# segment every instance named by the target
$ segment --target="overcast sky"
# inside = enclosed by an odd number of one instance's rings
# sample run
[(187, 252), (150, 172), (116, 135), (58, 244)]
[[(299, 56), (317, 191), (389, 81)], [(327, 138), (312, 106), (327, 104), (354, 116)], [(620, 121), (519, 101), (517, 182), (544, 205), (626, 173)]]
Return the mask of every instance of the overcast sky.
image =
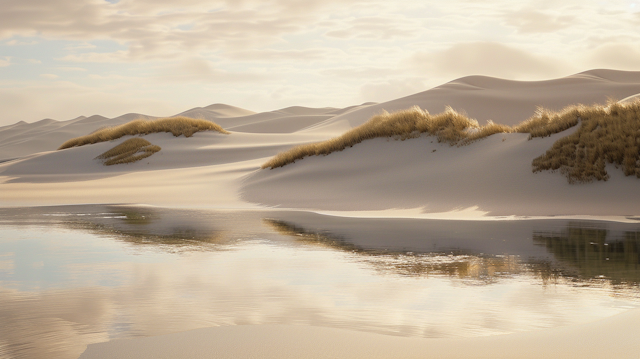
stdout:
[(0, 0), (0, 125), (51, 118), (64, 121), (81, 115), (99, 114), (110, 117), (135, 112), (165, 117), (197, 106), (224, 103), (260, 112), (295, 105), (318, 107), (343, 107), (369, 101), (380, 102), (419, 92), (463, 76), (479, 74), (519, 80), (550, 79), (596, 68), (640, 70), (640, 0), (552, 0), (521, 1), (517, 0), (218, 0)]

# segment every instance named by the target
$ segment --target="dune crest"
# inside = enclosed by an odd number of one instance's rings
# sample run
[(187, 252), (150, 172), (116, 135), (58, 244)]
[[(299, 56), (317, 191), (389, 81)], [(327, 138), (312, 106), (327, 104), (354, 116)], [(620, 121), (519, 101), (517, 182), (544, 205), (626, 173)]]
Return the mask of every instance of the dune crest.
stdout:
[[(570, 127), (573, 123), (542, 131), (543, 137), (536, 137), (531, 129), (517, 132), (514, 127), (531, 117), (539, 106), (548, 109), (547, 116), (572, 104), (605, 104), (608, 98), (624, 99), (640, 93), (640, 72), (593, 70), (559, 79), (543, 81), (514, 81), (475, 76), (461, 78), (417, 94), (378, 104), (368, 103), (342, 108), (311, 108), (296, 106), (260, 113), (252, 113), (226, 105), (216, 104), (187, 111), (209, 124), (213, 121), (232, 134), (224, 137), (216, 131), (200, 131), (187, 138), (166, 133), (149, 133), (144, 138), (163, 149), (158, 154), (126, 166), (104, 166), (95, 158), (125, 141), (128, 137), (55, 151), (64, 141), (129, 122), (144, 115), (128, 114), (111, 119), (95, 116), (65, 121), (47, 120), (32, 124), (20, 123), (0, 128), (0, 206), (88, 203), (141, 203), (166, 206), (200, 206), (218, 208), (252, 208), (266, 206), (329, 212), (354, 211), (370, 213), (393, 209), (421, 208), (424, 213), (445, 213), (471, 207), (488, 216), (537, 216), (562, 215), (634, 217), (639, 215), (640, 193), (636, 176), (631, 176), (631, 155), (605, 161), (604, 168), (609, 180), (571, 186), (559, 170), (532, 172), (532, 160), (544, 155), (560, 139), (578, 135), (581, 125)], [(457, 115), (477, 120), (477, 124), (463, 126), (455, 132), (437, 126), (429, 132), (441, 137), (421, 135), (419, 121), (415, 122), (415, 131), (401, 132), (396, 135), (412, 139), (403, 142), (376, 136), (327, 156), (311, 156), (298, 163), (273, 170), (260, 170), (261, 165), (274, 156), (295, 147), (326, 141), (352, 130), (385, 110), (390, 113), (415, 106), (432, 114), (442, 113), (448, 104)], [(466, 146), (451, 146), (449, 142), (461, 143), (480, 138)], [(577, 154), (582, 147), (579, 140), (574, 150)]]

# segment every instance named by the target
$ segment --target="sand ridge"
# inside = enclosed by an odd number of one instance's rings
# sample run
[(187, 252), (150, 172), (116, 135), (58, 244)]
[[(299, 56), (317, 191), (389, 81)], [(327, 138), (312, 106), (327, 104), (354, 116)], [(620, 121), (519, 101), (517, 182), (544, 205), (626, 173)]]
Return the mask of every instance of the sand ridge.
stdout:
[[(471, 208), (490, 216), (542, 216), (553, 215), (632, 216), (640, 214), (638, 180), (624, 176), (612, 167), (610, 181), (569, 186), (560, 174), (547, 172), (531, 173), (531, 160), (545, 152), (557, 139), (570, 133), (576, 128), (548, 137), (528, 140), (526, 134), (498, 134), (462, 147), (439, 143), (429, 136), (400, 141), (389, 139), (372, 139), (332, 155), (306, 159), (300, 163), (273, 170), (260, 170), (260, 165), (275, 154), (297, 145), (327, 140), (368, 120), (372, 114), (418, 106), (435, 114), (449, 104), (481, 122), (490, 119), (508, 124), (528, 118), (539, 105), (554, 109), (574, 103), (605, 102), (609, 97), (624, 98), (640, 93), (640, 72), (593, 70), (559, 79), (544, 81), (513, 81), (480, 76), (464, 77), (421, 93), (379, 104), (369, 103), (343, 108), (309, 108), (298, 106), (260, 113), (220, 104), (188, 110), (182, 113), (214, 121), (229, 131), (230, 135), (200, 132), (189, 138), (176, 138), (168, 134), (152, 134), (144, 137), (162, 148), (156, 155), (137, 163), (104, 167), (95, 157), (129, 138), (59, 151), (54, 150), (69, 138), (88, 134), (100, 128), (125, 123), (143, 115), (129, 114), (110, 119), (98, 116), (82, 117), (67, 121), (44, 120), (34, 124), (20, 123), (0, 129), (0, 188), (0, 206), (117, 202), (188, 207), (196, 201), (198, 205), (244, 207), (262, 206), (322, 211), (372, 211), (421, 208), (424, 213), (443, 213)], [(171, 195), (154, 196), (150, 188), (170, 188)], [(219, 191), (225, 191), (224, 201), (220, 200)]]
[[(497, 134), (465, 146), (452, 146), (425, 135), (403, 141), (377, 137), (328, 156), (315, 156), (278, 169), (259, 169), (273, 155), (298, 145), (327, 140), (361, 124), (382, 111), (395, 111), (417, 106), (436, 114), (449, 105), (484, 124), (487, 120), (513, 125), (529, 117), (539, 105), (555, 110), (576, 103), (603, 103), (610, 97), (621, 99), (640, 94), (640, 72), (593, 70), (555, 80), (526, 82), (475, 76), (462, 78), (417, 94), (379, 104), (366, 103), (341, 109), (293, 107), (261, 113), (221, 104), (191, 109), (178, 114), (213, 121), (230, 132), (229, 136), (213, 132), (199, 132), (188, 138), (157, 132), (143, 137), (162, 150), (136, 163), (105, 166), (96, 157), (132, 137), (126, 136), (112, 141), (55, 151), (66, 140), (139, 118), (158, 118), (139, 114), (128, 114), (110, 119), (98, 115), (65, 121), (45, 120), (30, 124), (22, 122), (0, 128), (0, 207), (119, 203), (177, 207), (225, 209), (292, 209), (298, 211), (303, 224), (308, 212), (341, 217), (336, 232), (353, 230), (349, 216), (374, 217), (376, 224), (365, 229), (359, 239), (369, 246), (377, 244), (375, 234), (396, 229), (385, 225), (385, 216), (416, 222), (429, 218), (460, 219), (457, 214), (474, 221), (480, 218), (521, 219), (525, 216), (567, 216), (571, 218), (601, 218), (637, 223), (640, 213), (640, 180), (608, 167), (609, 181), (573, 185), (557, 172), (532, 173), (531, 160), (544, 153), (558, 139), (573, 133), (575, 127), (549, 137), (529, 139), (526, 133)], [(428, 357), (451, 358), (477, 357), (504, 358), (599, 358), (603, 357), (636, 358), (640, 348), (637, 337), (640, 314), (637, 310), (583, 325), (486, 337), (432, 339), (396, 337), (331, 328), (278, 325), (216, 327), (155, 337), (90, 344), (81, 359), (125, 357), (222, 358), (254, 357), (267, 358), (421, 358)], [(404, 237), (414, 245), (425, 245), (421, 237)], [(491, 240), (477, 244), (491, 246)], [(521, 348), (537, 348), (529, 352)]]

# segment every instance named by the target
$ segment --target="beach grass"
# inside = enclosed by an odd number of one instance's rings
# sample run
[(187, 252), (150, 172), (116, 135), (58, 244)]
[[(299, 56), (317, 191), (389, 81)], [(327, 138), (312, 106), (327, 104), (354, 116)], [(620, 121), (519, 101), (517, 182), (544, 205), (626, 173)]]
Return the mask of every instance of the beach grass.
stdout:
[(91, 134), (71, 139), (63, 143), (57, 150), (114, 140), (127, 135), (145, 135), (153, 133), (169, 132), (177, 137), (183, 135), (190, 138), (194, 133), (201, 131), (216, 131), (225, 134), (230, 134), (214, 122), (201, 119), (195, 119), (182, 116), (166, 118), (152, 120), (144, 120), (138, 119), (118, 126), (103, 128), (95, 131)]
[(431, 135), (436, 136), (439, 142), (456, 143), (468, 136), (467, 130), (480, 128), (477, 121), (469, 118), (449, 107), (445, 112), (434, 116), (416, 106), (409, 109), (391, 113), (385, 112), (375, 116), (363, 124), (350, 130), (338, 137), (326, 141), (298, 146), (278, 154), (262, 166), (262, 168), (278, 168), (294, 162), (308, 156), (327, 155), (333, 152), (340, 151), (366, 140), (381, 137), (391, 137), (402, 140), (419, 136), (425, 132)]
[(161, 150), (159, 146), (151, 144), (150, 142), (145, 139), (138, 137), (128, 139), (120, 144), (96, 157), (98, 159), (103, 160), (104, 165), (112, 165), (137, 162), (138, 161), (148, 157)]
[(606, 168), (606, 164), (612, 164), (623, 171), (626, 176), (634, 175), (640, 179), (640, 99), (629, 103), (611, 103), (607, 106), (589, 107), (577, 110), (575, 114), (580, 119), (580, 125), (577, 131), (556, 141), (546, 153), (534, 159), (532, 163), (534, 173), (545, 170), (558, 170), (565, 175), (570, 183), (584, 183), (596, 180), (605, 181), (609, 178)]
[(539, 108), (532, 117), (515, 126), (509, 126), (488, 121), (487, 125), (479, 126), (477, 121), (457, 112), (449, 107), (443, 113), (432, 115), (416, 106), (409, 109), (392, 113), (384, 112), (373, 117), (365, 123), (348, 131), (342, 135), (326, 141), (301, 145), (280, 153), (262, 165), (262, 169), (282, 167), (309, 156), (327, 155), (333, 152), (340, 151), (366, 140), (381, 137), (389, 137), (402, 140), (421, 136), (425, 133), (436, 137), (438, 141), (460, 146), (469, 144), (498, 133), (529, 133), (529, 139), (549, 136), (566, 130), (579, 124), (578, 131), (560, 139), (543, 155), (534, 159), (532, 163), (533, 172), (548, 170), (558, 170), (565, 175), (570, 183), (585, 182), (609, 179), (604, 164), (609, 163), (622, 168), (626, 176), (633, 175), (640, 177), (640, 100), (624, 103), (618, 103), (611, 100), (605, 105), (594, 105), (588, 106), (579, 104), (566, 107), (560, 111), (555, 111)]

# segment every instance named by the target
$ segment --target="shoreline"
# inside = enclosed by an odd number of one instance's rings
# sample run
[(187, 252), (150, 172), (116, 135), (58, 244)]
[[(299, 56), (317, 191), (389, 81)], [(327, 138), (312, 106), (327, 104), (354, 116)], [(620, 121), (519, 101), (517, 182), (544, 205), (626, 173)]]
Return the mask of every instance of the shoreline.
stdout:
[(179, 359), (212, 358), (220, 359), (225, 358), (342, 358), (347, 359), (374, 358), (423, 358), (427, 357), (448, 358), (539, 358), (543, 357), (588, 359), (609, 357), (623, 359), (635, 359), (640, 349), (636, 336), (640, 326), (640, 309), (631, 309), (622, 313), (584, 324), (491, 336), (460, 338), (442, 338), (436, 339), (394, 336), (334, 328), (290, 325), (243, 325), (206, 328), (146, 338), (117, 340), (89, 345), (79, 359), (123, 358), (128, 357), (141, 359), (167, 357)]
[(87, 206), (140, 207), (153, 208), (169, 210), (190, 210), (212, 212), (278, 212), (307, 213), (330, 217), (350, 219), (399, 219), (442, 221), (483, 222), (537, 221), (556, 220), (568, 220), (633, 224), (640, 223), (640, 215), (617, 215), (605, 216), (575, 214), (571, 215), (529, 215), (493, 216), (482, 215), (483, 212), (472, 209), (456, 210), (447, 212), (429, 213), (422, 212), (423, 208), (378, 210), (368, 211), (340, 211), (322, 210), (310, 208), (292, 208), (254, 205), (250, 203), (246, 206), (239, 206), (231, 207), (227, 206), (167, 205), (162, 205), (142, 203), (114, 203), (105, 202), (101, 203), (44, 204), (28, 206), (0, 206), (0, 210), (48, 208), (57, 208)]

